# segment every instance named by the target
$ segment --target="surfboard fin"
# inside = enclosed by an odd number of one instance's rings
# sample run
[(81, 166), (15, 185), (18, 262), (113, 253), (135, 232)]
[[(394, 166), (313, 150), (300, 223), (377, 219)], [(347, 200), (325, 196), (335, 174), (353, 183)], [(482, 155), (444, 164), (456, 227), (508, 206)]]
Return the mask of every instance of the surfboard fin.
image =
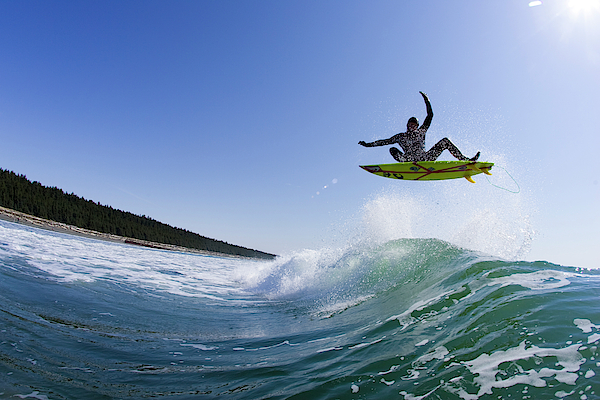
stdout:
[(487, 175), (491, 175), (493, 174), (489, 171), (489, 167), (488, 169), (483, 169), (482, 172)]
[(473, 183), (476, 183), (470, 175), (466, 176), (465, 175), (465, 180), (466, 178), (469, 182)]

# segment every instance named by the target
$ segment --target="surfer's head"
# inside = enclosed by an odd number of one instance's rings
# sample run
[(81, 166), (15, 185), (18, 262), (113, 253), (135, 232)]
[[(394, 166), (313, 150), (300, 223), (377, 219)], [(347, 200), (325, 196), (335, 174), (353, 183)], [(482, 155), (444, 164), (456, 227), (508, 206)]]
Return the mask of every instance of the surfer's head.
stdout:
[(417, 129), (419, 125), (419, 122), (417, 118), (415, 117), (410, 117), (407, 123), (407, 130), (409, 131), (413, 131)]

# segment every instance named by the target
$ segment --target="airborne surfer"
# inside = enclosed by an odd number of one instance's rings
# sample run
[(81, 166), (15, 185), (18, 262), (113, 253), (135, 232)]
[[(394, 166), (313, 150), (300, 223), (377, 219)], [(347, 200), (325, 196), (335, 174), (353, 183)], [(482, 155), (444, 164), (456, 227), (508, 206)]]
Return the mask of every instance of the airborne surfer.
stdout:
[(395, 135), (388, 139), (379, 140), (369, 143), (360, 140), (358, 144), (367, 147), (372, 147), (397, 144), (404, 150), (404, 154), (396, 147), (390, 147), (390, 152), (394, 159), (399, 162), (426, 161), (435, 161), (441, 154), (444, 150), (448, 150), (457, 159), (463, 161), (475, 161), (479, 158), (480, 152), (471, 158), (465, 157), (455, 145), (446, 137), (437, 142), (429, 151), (425, 151), (425, 138), (426, 132), (430, 125), (433, 117), (433, 111), (429, 99), (425, 93), (420, 92), (425, 102), (427, 110), (427, 115), (422, 125), (419, 128), (419, 120), (415, 117), (411, 117), (407, 123), (407, 131)]

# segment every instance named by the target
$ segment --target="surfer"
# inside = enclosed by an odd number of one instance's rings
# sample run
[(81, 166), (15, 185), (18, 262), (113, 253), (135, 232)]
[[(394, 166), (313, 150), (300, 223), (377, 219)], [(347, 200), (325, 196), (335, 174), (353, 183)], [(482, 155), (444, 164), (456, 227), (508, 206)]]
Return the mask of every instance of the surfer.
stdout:
[(395, 135), (388, 139), (379, 140), (369, 143), (360, 140), (358, 144), (367, 147), (372, 147), (397, 144), (404, 150), (404, 154), (396, 147), (390, 147), (390, 152), (394, 159), (399, 162), (426, 161), (435, 161), (441, 154), (444, 150), (448, 150), (457, 159), (463, 161), (476, 161), (480, 155), (480, 151), (472, 158), (465, 157), (455, 145), (447, 138), (443, 138), (432, 147), (429, 151), (425, 151), (425, 134), (431, 123), (433, 116), (432, 108), (426, 93), (420, 92), (425, 102), (427, 111), (427, 115), (422, 125), (419, 128), (419, 120), (415, 117), (411, 117), (407, 123), (407, 131)]

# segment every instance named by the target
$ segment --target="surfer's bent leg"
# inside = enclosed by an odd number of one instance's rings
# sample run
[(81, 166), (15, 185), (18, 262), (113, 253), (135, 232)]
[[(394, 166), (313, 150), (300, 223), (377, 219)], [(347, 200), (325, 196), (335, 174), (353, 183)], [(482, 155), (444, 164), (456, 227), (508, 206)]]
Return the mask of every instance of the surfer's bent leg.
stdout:
[(389, 151), (390, 151), (390, 153), (395, 160), (399, 162), (406, 162), (407, 160), (403, 153), (397, 148), (395, 147), (391, 147)]
[(470, 159), (464, 156), (456, 146), (447, 138), (444, 138), (437, 143), (426, 153), (428, 161), (435, 161), (441, 154), (444, 150), (448, 150), (453, 156), (459, 160), (465, 161), (469, 160), (472, 161), (476, 161), (478, 158), (480, 153), (478, 152), (476, 156)]

